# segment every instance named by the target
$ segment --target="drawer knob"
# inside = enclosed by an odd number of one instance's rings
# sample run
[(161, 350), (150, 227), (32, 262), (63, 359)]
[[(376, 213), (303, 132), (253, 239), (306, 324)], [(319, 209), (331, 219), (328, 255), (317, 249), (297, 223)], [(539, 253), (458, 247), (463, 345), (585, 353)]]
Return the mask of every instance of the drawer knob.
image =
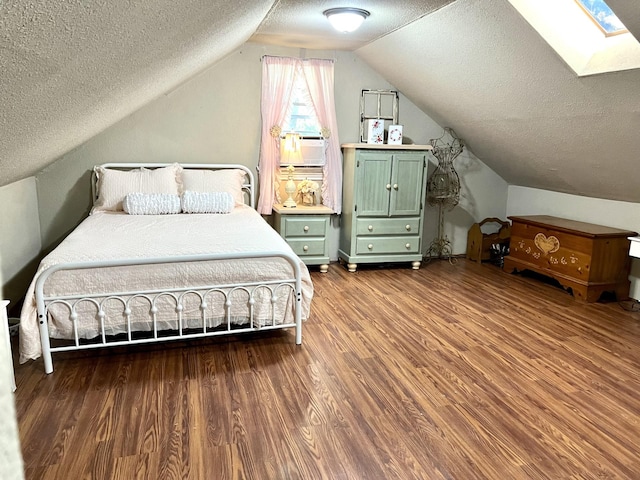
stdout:
[(370, 232), (373, 231), (373, 225), (369, 225), (368, 228), (368, 229)]
[(309, 249), (308, 245), (304, 245), (303, 247), (303, 251), (307, 252)]
[(408, 249), (412, 248), (411, 247), (411, 244), (409, 243), (408, 243), (404, 246)]
[(390, 190), (391, 188), (391, 184), (387, 184), (386, 187), (387, 190)]
[(368, 247), (369, 250), (372, 250), (373, 248), (373, 244), (369, 244)]
[(405, 228), (407, 231), (411, 231), (411, 225), (407, 224), (405, 227)]
[(309, 226), (305, 225), (303, 229), (306, 233), (307, 232), (309, 231)]
[(393, 186), (394, 190), (398, 190), (398, 184), (394, 184)]

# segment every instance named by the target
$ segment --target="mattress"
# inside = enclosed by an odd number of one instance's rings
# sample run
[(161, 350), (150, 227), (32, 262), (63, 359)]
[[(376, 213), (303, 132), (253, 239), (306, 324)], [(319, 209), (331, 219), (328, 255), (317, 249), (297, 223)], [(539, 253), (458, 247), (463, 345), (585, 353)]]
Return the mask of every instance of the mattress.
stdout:
[[(41, 354), (35, 295), (35, 283), (42, 272), (51, 266), (68, 263), (125, 259), (167, 258), (182, 256), (221, 253), (243, 253), (280, 252), (294, 254), (289, 246), (253, 208), (239, 205), (229, 214), (128, 215), (122, 212), (98, 212), (88, 217), (53, 251), (42, 260), (28, 291), (21, 314), (20, 329), (20, 362), (38, 358)], [(293, 269), (285, 259), (277, 257), (141, 265), (78, 270), (64, 270), (53, 273), (45, 283), (44, 292), (46, 296), (74, 295), (79, 293), (94, 294), (150, 289), (158, 289), (268, 281), (283, 278), (294, 278)], [(268, 291), (257, 291), (257, 300), (254, 307), (254, 321), (264, 325), (272, 320), (271, 308), (276, 308), (280, 322), (294, 321), (294, 293), (279, 294), (276, 306), (271, 304)], [(49, 330), (51, 338), (72, 338), (74, 334), (67, 307), (57, 305), (49, 308)], [(79, 323), (79, 337), (92, 338), (100, 333), (95, 307), (88, 302), (78, 305)], [(105, 330), (109, 334), (125, 333), (126, 329), (121, 306), (114, 300), (112, 313), (106, 306)], [(314, 288), (307, 267), (299, 260), (302, 277), (302, 319), (308, 318)], [(208, 300), (208, 326), (215, 326), (223, 322), (224, 296), (214, 294)], [(183, 313), (186, 326), (195, 325), (200, 321), (199, 302), (186, 299)], [(158, 314), (159, 328), (175, 329), (177, 325), (175, 309), (161, 309)], [(147, 320), (136, 321), (136, 309), (148, 317), (149, 306), (140, 301), (133, 309), (134, 330), (147, 330), (151, 327)], [(246, 301), (233, 302), (231, 314), (234, 322), (241, 323), (247, 319), (244, 312)], [(244, 293), (240, 289), (235, 295), (241, 297)]]

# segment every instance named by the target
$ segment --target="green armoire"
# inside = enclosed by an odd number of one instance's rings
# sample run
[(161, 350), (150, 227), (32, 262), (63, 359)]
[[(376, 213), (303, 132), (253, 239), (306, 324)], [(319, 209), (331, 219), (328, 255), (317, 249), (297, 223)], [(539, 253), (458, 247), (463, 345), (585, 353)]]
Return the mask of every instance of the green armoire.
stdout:
[(342, 219), (341, 217), (339, 259), (346, 264), (350, 272), (355, 272), (359, 263), (411, 262), (412, 269), (419, 269), (422, 259), (422, 238), (426, 190), (427, 154), (431, 147), (426, 145), (342, 144), (344, 163)]

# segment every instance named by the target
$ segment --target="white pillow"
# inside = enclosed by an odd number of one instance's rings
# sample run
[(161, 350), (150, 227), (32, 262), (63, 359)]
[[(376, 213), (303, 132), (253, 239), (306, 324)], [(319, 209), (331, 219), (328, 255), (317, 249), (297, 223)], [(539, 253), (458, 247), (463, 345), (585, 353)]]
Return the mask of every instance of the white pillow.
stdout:
[(124, 171), (96, 166), (94, 170), (97, 176), (97, 187), (98, 197), (94, 204), (91, 214), (100, 211), (123, 211), (123, 200), (128, 193), (163, 193), (179, 195), (181, 191), (181, 175), (182, 167), (176, 163), (165, 167), (154, 169), (142, 168), (128, 171)]
[(182, 195), (182, 211), (185, 213), (230, 213), (233, 209), (235, 205), (234, 197), (228, 192), (201, 192), (185, 191)]
[(125, 212), (131, 215), (149, 215), (172, 214), (177, 214), (181, 212), (181, 204), (180, 197), (176, 194), (152, 193), (153, 194), (137, 193), (128, 193), (123, 200), (123, 208)]
[(184, 169), (182, 173), (183, 191), (202, 192), (227, 192), (231, 194), (236, 204), (244, 204), (244, 194), (242, 188), (245, 181), (245, 171), (238, 169), (210, 170), (189, 169)]

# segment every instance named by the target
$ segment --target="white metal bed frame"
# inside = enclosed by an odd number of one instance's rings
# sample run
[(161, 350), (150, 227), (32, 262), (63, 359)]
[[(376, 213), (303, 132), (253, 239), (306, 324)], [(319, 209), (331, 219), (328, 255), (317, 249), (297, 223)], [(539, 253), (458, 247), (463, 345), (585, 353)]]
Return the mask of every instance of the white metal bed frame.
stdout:
[[(35, 286), (35, 293), (44, 367), (47, 374), (53, 373), (52, 354), (56, 352), (169, 341), (288, 328), (295, 328), (295, 343), (300, 345), (302, 341), (302, 298), (301, 271), (298, 256), (284, 252), (261, 252), (257, 253), (207, 254), (171, 257), (136, 259), (119, 259), (61, 264), (50, 267), (40, 273)], [(126, 290), (87, 295), (48, 296), (44, 294), (44, 287), (47, 280), (53, 273), (65, 270), (189, 262), (197, 262), (277, 257), (285, 259), (292, 267), (293, 277), (269, 281), (226, 284), (210, 284), (194, 288), (189, 286), (157, 290)], [(74, 335), (73, 345), (51, 346), (48, 321), (48, 308), (56, 304), (62, 304), (68, 309)], [(77, 306), (83, 302), (90, 302), (96, 307), (100, 328), (98, 340), (91, 343), (82, 343), (79, 336)], [(126, 340), (109, 340), (104, 321), (105, 313), (104, 306), (108, 301), (111, 308), (115, 302), (120, 304), (126, 325)], [(148, 302), (152, 337), (135, 338), (131, 323), (131, 304), (135, 302)], [(209, 327), (206, 313), (207, 297), (212, 294), (224, 294), (226, 328)], [(240, 169), (246, 172), (248, 181), (242, 188), (248, 194), (250, 207), (255, 208), (254, 179), (252, 172), (246, 166), (231, 164), (180, 164), (183, 168), (216, 170), (225, 169)], [(176, 315), (177, 329), (173, 334), (158, 335), (158, 304), (160, 299), (169, 299)], [(267, 289), (270, 295), (271, 307), (271, 322), (264, 325), (254, 320), (255, 293)], [(185, 326), (183, 320), (183, 301), (186, 295), (198, 297), (201, 316), (200, 326), (196, 329)], [(244, 292), (248, 299), (246, 304), (248, 323), (232, 327), (231, 311), (233, 294), (239, 291)], [(294, 295), (293, 308), (293, 322), (277, 323), (275, 305), (280, 294), (288, 295), (291, 291)], [(161, 168), (169, 164), (155, 164), (110, 163), (101, 165), (106, 168)], [(92, 192), (94, 202), (97, 197), (95, 172), (92, 176)]]

